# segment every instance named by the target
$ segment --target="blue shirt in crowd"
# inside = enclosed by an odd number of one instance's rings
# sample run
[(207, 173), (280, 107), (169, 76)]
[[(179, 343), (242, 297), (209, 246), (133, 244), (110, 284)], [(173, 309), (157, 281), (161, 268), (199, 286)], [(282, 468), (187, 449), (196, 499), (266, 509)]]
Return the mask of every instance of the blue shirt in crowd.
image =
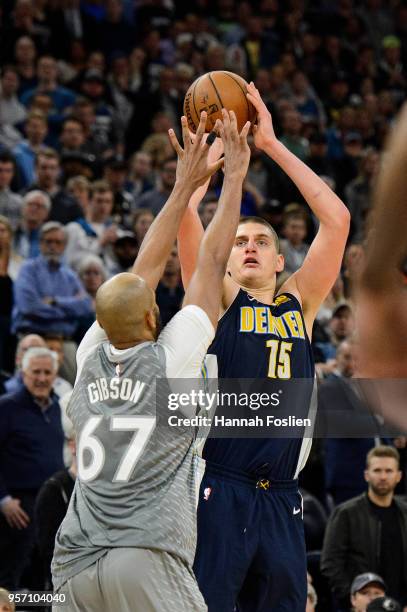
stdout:
[[(76, 330), (78, 318), (86, 316), (93, 312), (91, 298), (86, 294), (76, 273), (63, 263), (57, 264), (49, 262), (46, 258), (41, 255), (24, 263), (14, 284), (13, 333), (20, 333), (56, 333), (68, 338), (72, 337)], [(51, 297), (56, 301), (54, 305), (46, 304), (43, 300), (47, 297)]]

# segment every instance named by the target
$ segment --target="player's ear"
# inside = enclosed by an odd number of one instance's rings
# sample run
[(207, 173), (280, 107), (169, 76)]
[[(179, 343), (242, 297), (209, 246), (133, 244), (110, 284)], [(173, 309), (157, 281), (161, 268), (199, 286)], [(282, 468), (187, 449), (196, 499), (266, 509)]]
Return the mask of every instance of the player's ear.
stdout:
[(151, 309), (146, 312), (145, 318), (147, 327), (149, 330), (154, 332), (156, 328), (156, 318), (155, 314), (154, 309)]
[(284, 270), (285, 260), (284, 262), (284, 257), (282, 254), (278, 254), (277, 259), (276, 272), (281, 272)]

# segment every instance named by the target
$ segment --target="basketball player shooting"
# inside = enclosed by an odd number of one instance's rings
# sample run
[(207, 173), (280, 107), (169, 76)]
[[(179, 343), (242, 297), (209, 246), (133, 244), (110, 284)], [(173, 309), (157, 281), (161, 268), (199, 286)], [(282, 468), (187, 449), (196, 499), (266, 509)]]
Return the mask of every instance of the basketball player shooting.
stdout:
[[(309, 453), (309, 441), (305, 439), (211, 439), (206, 440), (203, 455), (206, 461), (206, 471), (201, 486), (198, 510), (198, 542), (194, 570), (210, 612), (233, 612), (237, 603), (239, 612), (304, 612), (306, 604), (306, 564), (301, 505), (297, 479)], [(339, 273), (350, 224), (349, 212), (343, 203), (320, 178), (285, 147), (275, 136), (271, 116), (254, 85), (249, 84), (247, 97), (257, 110), (257, 124), (254, 128), (255, 145), (271, 157), (294, 182), (319, 221), (319, 230), (300, 269), (287, 280), (276, 295), (276, 273), (284, 269), (284, 260), (278, 249), (278, 238), (272, 227), (261, 218), (248, 218), (239, 225), (224, 281), (219, 325), (209, 353), (217, 355), (220, 378), (314, 378), (314, 366), (310, 342), (314, 318)], [(179, 248), (184, 284), (188, 287), (197, 257), (197, 249), (204, 232), (196, 210), (201, 191), (191, 199), (179, 232)]]
[[(96, 296), (96, 321), (87, 332), (77, 352), (78, 375), (67, 412), (74, 425), (78, 442), (78, 476), (67, 514), (57, 534), (52, 570), (55, 590), (66, 597), (67, 606), (55, 606), (54, 610), (98, 612), (200, 612), (207, 609), (192, 571), (196, 540), (196, 460), (194, 436), (178, 428), (157, 426), (157, 420), (169, 417), (167, 403), (156, 399), (156, 378), (197, 378), (216, 327), (224, 274), (238, 224), (242, 185), (250, 157), (247, 141), (249, 123), (238, 133), (234, 114), (223, 111), (223, 122), (216, 124), (224, 144), (224, 160), (208, 162), (209, 145), (203, 141), (206, 113), (202, 113), (195, 141), (191, 142), (185, 117), (181, 118), (184, 149), (170, 130), (170, 139), (178, 155), (176, 183), (172, 193), (146, 235), (131, 273), (119, 274), (102, 285)], [(183, 308), (159, 334), (158, 311), (154, 291), (161, 277), (190, 197), (223, 163), (225, 180), (216, 216), (200, 247), (197, 268), (186, 293)]]

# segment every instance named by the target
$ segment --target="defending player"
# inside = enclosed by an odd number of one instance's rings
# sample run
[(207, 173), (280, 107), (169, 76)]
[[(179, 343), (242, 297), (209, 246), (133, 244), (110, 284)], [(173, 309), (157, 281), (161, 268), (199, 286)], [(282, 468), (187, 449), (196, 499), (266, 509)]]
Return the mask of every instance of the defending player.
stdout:
[(202, 141), (207, 113), (202, 113), (195, 141), (191, 144), (185, 116), (182, 120), (184, 150), (171, 130), (170, 137), (178, 156), (176, 185), (169, 199), (147, 233), (131, 273), (119, 274), (102, 286), (96, 296), (96, 322), (87, 333), (78, 350), (78, 374), (68, 412), (78, 436), (78, 477), (67, 515), (57, 535), (52, 571), (55, 590), (65, 596), (69, 605), (54, 610), (121, 612), (190, 612), (207, 610), (192, 571), (196, 540), (195, 456), (193, 435), (176, 428), (159, 426), (168, 416), (168, 406), (155, 385), (157, 378), (199, 377), (203, 359), (216, 329), (222, 282), (238, 222), (242, 184), (248, 165), (250, 153), (246, 140), (249, 124), (238, 135), (235, 116), (223, 112), (223, 124), (218, 125), (224, 144), (225, 182), (216, 216), (201, 246), (197, 268), (185, 297), (184, 307), (159, 334), (158, 311), (154, 293), (175, 240), (180, 221), (193, 191), (209, 177), (223, 162), (209, 163), (207, 158), (209, 146)]
[[(309, 440), (208, 439), (205, 445), (206, 473), (201, 485), (198, 512), (198, 542), (194, 570), (210, 612), (232, 612), (237, 602), (239, 612), (303, 612), (306, 604), (306, 572), (301, 503), (296, 480), (309, 452)], [(219, 376), (223, 378), (314, 378), (314, 368), (310, 340), (315, 315), (338, 275), (349, 230), (349, 214), (347, 208), (325, 183), (278, 141), (274, 132), (271, 117), (256, 88), (251, 84), (248, 88), (248, 97), (258, 111), (258, 125), (254, 132), (255, 144), (275, 161), (296, 184), (320, 223), (319, 230), (300, 269), (287, 280), (276, 297), (276, 273), (284, 268), (283, 256), (279, 254), (277, 236), (269, 224), (258, 218), (250, 218), (239, 225), (224, 281), (220, 322), (215, 339), (209, 350), (218, 357)], [(197, 246), (203, 233), (197, 212), (196, 204), (186, 210), (179, 236), (179, 251), (186, 287), (194, 267)]]
[(392, 135), (387, 147), (374, 198), (374, 205), (369, 226), (368, 242), (365, 265), (360, 281), (360, 290), (358, 296), (357, 318), (359, 339), (360, 361), (362, 368), (362, 375), (368, 377), (401, 379), (397, 381), (381, 382), (374, 386), (374, 393), (385, 411), (385, 416), (398, 425), (405, 431), (407, 427), (407, 415), (405, 407), (407, 368), (407, 241), (407, 208), (406, 204), (407, 184), (407, 106), (405, 106), (392, 130)]

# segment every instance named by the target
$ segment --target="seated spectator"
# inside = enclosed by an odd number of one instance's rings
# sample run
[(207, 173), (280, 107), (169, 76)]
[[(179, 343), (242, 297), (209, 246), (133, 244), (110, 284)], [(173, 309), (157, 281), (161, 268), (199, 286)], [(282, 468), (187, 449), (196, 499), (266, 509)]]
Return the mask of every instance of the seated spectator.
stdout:
[(177, 247), (174, 245), (169, 258), (166, 264), (163, 275), (156, 289), (156, 300), (160, 310), (162, 325), (165, 326), (181, 307), (184, 295), (184, 291), (181, 283), (180, 266)]
[(70, 466), (52, 475), (42, 486), (37, 496), (34, 513), (36, 528), (36, 541), (44, 572), (44, 588), (52, 591), (51, 563), (54, 549), (56, 533), (65, 516), (73, 490), (77, 473), (76, 447), (75, 434), (71, 423), (65, 418), (63, 424), (65, 437), (72, 457), (72, 462)]
[(309, 81), (304, 72), (298, 70), (293, 75), (291, 80), (292, 96), (292, 100), (297, 110), (305, 121), (309, 119), (314, 119), (317, 123), (319, 128), (323, 128), (326, 122), (326, 118), (322, 104), (317, 95), (311, 86)]
[(48, 349), (52, 351), (57, 355), (58, 361), (58, 371), (53, 384), (53, 390), (56, 395), (61, 398), (68, 393), (72, 392), (73, 386), (69, 382), (62, 377), (58, 373), (61, 369), (63, 365), (64, 360), (63, 343), (63, 337), (56, 335), (51, 335), (47, 334), (45, 337), (45, 344)]
[(316, 344), (322, 356), (322, 360), (326, 362), (336, 357), (336, 351), (339, 344), (351, 336), (354, 330), (355, 325), (354, 316), (350, 303), (346, 302), (338, 302), (332, 312), (332, 316), (329, 322), (329, 341), (317, 342)]
[(131, 232), (122, 230), (118, 232), (118, 236), (112, 245), (112, 251), (105, 254), (105, 264), (108, 275), (112, 276), (119, 273), (129, 271), (137, 255), (139, 246), (136, 236)]
[(85, 139), (85, 144), (96, 156), (98, 160), (106, 158), (114, 154), (114, 150), (116, 142), (116, 138), (114, 132), (113, 122), (109, 116), (107, 122), (103, 114), (97, 115), (95, 104), (90, 100), (81, 96), (77, 100), (73, 108), (73, 115), (83, 124)]
[(40, 230), (48, 217), (51, 209), (51, 201), (47, 193), (39, 190), (35, 190), (27, 193), (23, 198), (22, 217), (21, 221), (14, 234), (14, 248), (16, 253), (24, 259), (36, 257), (40, 254)]
[(351, 227), (353, 239), (358, 240), (363, 236), (364, 224), (369, 210), (371, 206), (371, 198), (375, 184), (375, 180), (378, 174), (380, 157), (378, 153), (375, 149), (369, 148), (364, 152), (360, 162), (360, 167), (358, 176), (345, 188), (345, 199), (351, 215)]
[(17, 93), (19, 86), (19, 77), (16, 68), (12, 66), (5, 66), (2, 70), (0, 82), (0, 123), (16, 126), (24, 121), (27, 113), (26, 108), (18, 101)]
[(372, 601), (385, 595), (386, 588), (383, 580), (379, 575), (369, 572), (357, 575), (352, 583), (350, 591), (350, 598), (352, 606), (352, 612), (366, 612), (367, 608)]
[(0, 214), (6, 217), (9, 221), (14, 231), (16, 229), (21, 219), (22, 199), (20, 195), (12, 192), (10, 186), (14, 175), (15, 167), (15, 162), (13, 156), (8, 153), (0, 153)]
[(4, 385), (6, 393), (13, 393), (22, 389), (24, 385), (22, 370), (22, 361), (25, 354), (30, 348), (46, 348), (46, 344), (43, 338), (37, 334), (29, 334), (21, 338), (19, 342), (18, 342), (15, 359), (15, 371), (12, 377), (5, 381)]
[(38, 59), (37, 66), (37, 73), (38, 83), (36, 87), (27, 91), (22, 95), (21, 100), (24, 105), (28, 107), (34, 95), (38, 93), (46, 93), (51, 97), (53, 105), (54, 114), (60, 115), (69, 107), (74, 103), (76, 95), (73, 92), (59, 85), (57, 81), (58, 70), (55, 58), (49, 55), (43, 55)]
[(154, 219), (153, 213), (148, 209), (139, 209), (134, 213), (133, 218), (132, 225), (132, 229), (137, 239), (139, 247), (140, 246), (146, 234)]
[(10, 593), (7, 589), (1, 588), (0, 589), (0, 598), (1, 612), (15, 612), (15, 606), (14, 602), (12, 602), (10, 597)]
[(328, 522), (321, 559), (321, 571), (328, 580), (333, 593), (342, 607), (347, 608), (350, 588), (354, 577), (367, 571), (379, 574), (387, 585), (386, 594), (393, 596), (405, 606), (407, 605), (407, 568), (404, 561), (407, 557), (407, 503), (394, 496), (394, 491), (402, 475), (399, 469), (399, 453), (394, 447), (378, 446), (368, 452), (365, 474), (365, 478), (368, 484), (367, 492), (338, 506), (333, 512)]
[(147, 191), (137, 198), (135, 205), (136, 208), (149, 208), (153, 213), (156, 216), (164, 205), (168, 198), (175, 184), (176, 172), (176, 160), (172, 159), (168, 159), (161, 164), (159, 174), (159, 186), (152, 190)]
[(15, 306), (13, 314), (13, 327), (15, 332), (20, 334), (33, 333), (43, 334), (51, 332), (64, 337), (64, 345), (65, 361), (63, 375), (71, 384), (75, 381), (76, 363), (75, 357), (76, 345), (72, 340), (77, 326), (76, 319), (92, 312), (91, 300), (86, 294), (75, 272), (63, 263), (63, 256), (66, 246), (67, 237), (63, 226), (57, 222), (48, 222), (42, 227), (40, 235), (40, 245), (41, 255), (24, 263), (15, 284)]
[(58, 402), (52, 392), (52, 385), (57, 369), (57, 357), (46, 348), (32, 348), (24, 355), (22, 365), (24, 386), (22, 390), (2, 396), (0, 400), (0, 442), (2, 451), (0, 457), (0, 584), (14, 591), (22, 587), (21, 580), (24, 569), (29, 563), (34, 542), (35, 525), (34, 516), (34, 504), (38, 491), (47, 478), (59, 470), (63, 469), (63, 447), (64, 437), (61, 422), (61, 412)]
[[(366, 612), (389, 612), (387, 611), (396, 612), (402, 612), (401, 607), (395, 599), (388, 597), (380, 597), (375, 599), (370, 603), (369, 603), (366, 609)], [(407, 610), (404, 608), (404, 612)]]
[(284, 238), (280, 243), (280, 251), (284, 256), (284, 271), (290, 274), (292, 274), (300, 268), (309, 250), (309, 245), (304, 242), (307, 232), (307, 226), (305, 217), (305, 213), (300, 212), (292, 212), (284, 216), (282, 232)]
[(91, 184), (87, 178), (83, 176), (74, 176), (67, 181), (66, 186), (67, 193), (71, 195), (77, 202), (80, 206), (82, 210), (83, 216), (87, 213), (89, 203), (91, 194)]
[(115, 242), (118, 236), (118, 229), (116, 224), (112, 223), (113, 197), (113, 193), (109, 184), (105, 181), (96, 181), (91, 186), (91, 197), (85, 215), (80, 217), (76, 221), (69, 223), (66, 229), (68, 237), (68, 241), (65, 256), (70, 265), (75, 266), (85, 255), (92, 254), (103, 256), (105, 248)]
[(59, 148), (62, 155), (77, 153), (83, 153), (93, 157), (91, 158), (96, 161), (96, 157), (97, 153), (94, 149), (91, 144), (86, 142), (85, 130), (83, 125), (80, 120), (74, 117), (68, 117), (63, 122), (59, 139)]
[(19, 172), (19, 180), (20, 188), (23, 189), (34, 183), (35, 179), (35, 163), (36, 157), (40, 150), (46, 148), (44, 142), (47, 135), (48, 127), (47, 120), (45, 116), (42, 112), (37, 110), (29, 113), (24, 128), (27, 139), (23, 140), (14, 148), (13, 152)]
[(168, 139), (168, 130), (175, 124), (168, 113), (162, 112), (161, 111), (155, 115), (152, 121), (152, 132), (143, 142), (141, 146), (141, 150), (151, 155), (154, 168), (161, 167), (172, 154), (171, 146)]
[(312, 584), (308, 582), (307, 587), (307, 600), (305, 612), (315, 612), (318, 601), (317, 595), (315, 590)]
[(51, 207), (49, 219), (64, 224), (68, 223), (83, 215), (79, 205), (58, 183), (60, 171), (60, 161), (58, 153), (52, 149), (46, 149), (40, 151), (37, 156), (35, 169), (37, 178), (36, 182), (30, 186), (29, 191), (36, 189), (44, 191), (48, 194), (51, 200)]
[(78, 345), (86, 332), (95, 320), (95, 315), (94, 311), (96, 294), (101, 284), (107, 280), (107, 273), (102, 261), (97, 255), (86, 255), (81, 261), (78, 267), (78, 274), (85, 290), (92, 300), (93, 312), (84, 317), (78, 318), (78, 327), (76, 333), (76, 340)]
[(152, 158), (149, 153), (142, 151), (137, 151), (132, 157), (130, 163), (130, 171), (128, 183), (130, 191), (134, 199), (146, 192), (154, 188), (152, 178)]
[(218, 198), (214, 192), (208, 192), (199, 207), (198, 211), (204, 229), (206, 229), (210, 222), (213, 218), (215, 214), (218, 204)]
[(26, 91), (35, 87), (37, 83), (36, 66), (35, 64), (37, 51), (33, 40), (28, 36), (21, 36), (16, 41), (14, 48), (14, 60), (19, 77), (19, 86), (18, 95), (21, 96)]
[(282, 125), (283, 133), (280, 140), (286, 147), (300, 159), (304, 161), (308, 154), (308, 141), (302, 136), (303, 122), (300, 113), (296, 110), (287, 110), (283, 116)]
[(127, 167), (127, 163), (119, 157), (111, 157), (105, 161), (103, 171), (103, 179), (109, 184), (113, 194), (113, 209), (112, 214), (115, 222), (123, 226), (128, 226), (131, 220), (130, 217), (134, 207), (134, 199), (132, 194), (126, 189)]
[(0, 304), (0, 370), (11, 371), (12, 367), (12, 361), (13, 343), (11, 333), (11, 317), (13, 302), (13, 282), (10, 276), (9, 268), (11, 247), (11, 238), (12, 234), (10, 224), (6, 218), (0, 216), (0, 293), (1, 297)]
[(314, 172), (320, 176), (322, 175), (334, 178), (334, 169), (327, 157), (327, 140), (325, 134), (320, 132), (314, 132), (309, 139), (309, 152), (306, 163)]

